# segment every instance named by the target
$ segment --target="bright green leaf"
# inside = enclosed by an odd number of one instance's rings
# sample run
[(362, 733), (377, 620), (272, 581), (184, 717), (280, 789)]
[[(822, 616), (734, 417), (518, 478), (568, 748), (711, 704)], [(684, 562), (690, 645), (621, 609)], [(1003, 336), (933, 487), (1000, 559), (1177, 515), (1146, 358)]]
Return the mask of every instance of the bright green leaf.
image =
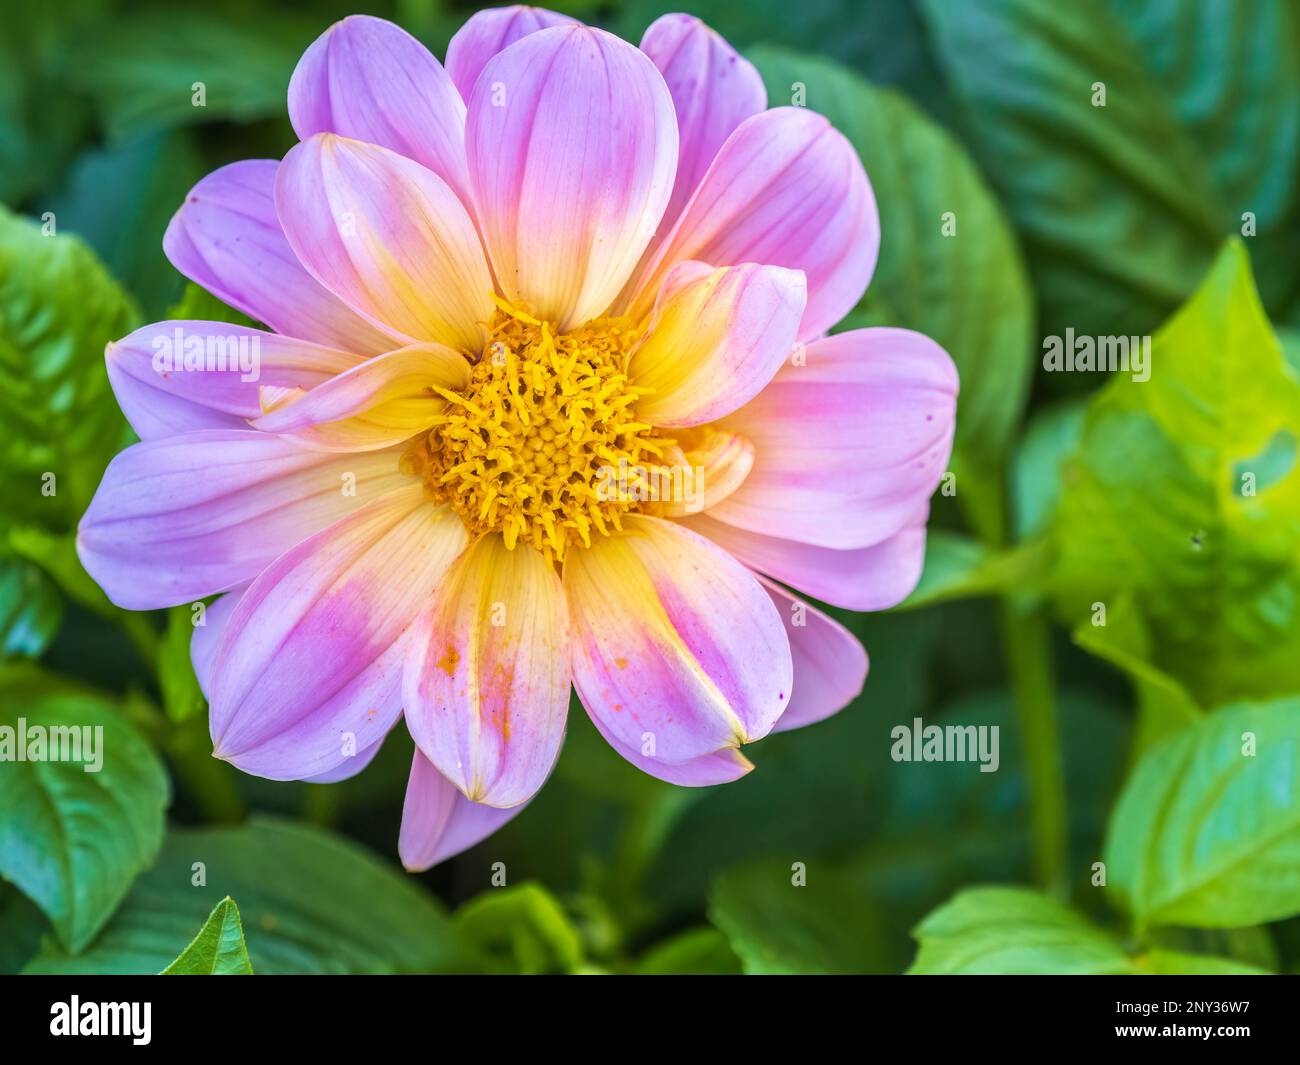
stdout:
[(968, 888), (925, 918), (913, 933), (920, 945), (910, 975), (983, 975), (992, 974), (1045, 975), (1115, 974), (1129, 971), (1130, 961), (1117, 940), (1060, 902), (1032, 890), (1006, 887)]
[(1219, 710), (1163, 741), (1140, 759), (1111, 817), (1106, 850), (1110, 886), (1126, 901), (1139, 925), (1177, 924), (1210, 928), (1230, 928), (1269, 922), (1300, 913), (1300, 758), (1300, 699), (1294, 698), (1266, 704), (1247, 704)]
[(130, 300), (80, 239), (69, 235), (42, 235), (42, 227), (0, 210), (0, 419), (6, 428), (0, 456), (0, 489), (6, 500), (3, 528), (25, 523), (56, 532), (69, 532), (83, 513), (109, 460), (129, 440), (129, 430), (110, 391), (104, 364), (104, 345), (132, 330), (137, 314)]
[(1271, 441), (1300, 427), (1300, 380), (1286, 364), (1256, 295), (1244, 246), (1230, 242), (1195, 297), (1153, 338), (1150, 381), (1118, 377), (1092, 400), (1077, 449), (1067, 463), (1056, 522), (1061, 606), (1071, 626), (1086, 621), (1096, 602), (1111, 606), (1127, 595), (1140, 612), (1142, 628), (1150, 637), (1149, 663), (1180, 681), (1202, 707), (1293, 691), (1300, 687), (1300, 559), (1294, 547), (1300, 538), (1300, 466), (1281, 472), (1270, 462), (1267, 488), (1242, 475), (1242, 465), (1265, 453)]
[(495, 961), (500, 970), (524, 974), (569, 973), (579, 970), (584, 962), (581, 938), (558, 901), (541, 884), (527, 883), (512, 887), (488, 890), (469, 901), (455, 913), (455, 924), (463, 938)]
[(238, 908), (230, 897), (225, 897), (214, 909), (196, 936), (174, 962), (162, 971), (162, 975), (251, 975), (253, 971), (245, 942)]

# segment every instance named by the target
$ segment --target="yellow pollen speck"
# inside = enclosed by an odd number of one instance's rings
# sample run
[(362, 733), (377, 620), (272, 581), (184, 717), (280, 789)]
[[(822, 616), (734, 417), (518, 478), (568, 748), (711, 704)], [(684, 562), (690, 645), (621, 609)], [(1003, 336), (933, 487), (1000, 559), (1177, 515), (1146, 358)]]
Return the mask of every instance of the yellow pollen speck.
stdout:
[(508, 548), (528, 543), (550, 559), (562, 560), (569, 543), (591, 544), (592, 537), (620, 529), (622, 512), (646, 508), (636, 495), (619, 489), (619, 470), (635, 471), (655, 465), (674, 443), (635, 418), (636, 400), (650, 390), (631, 385), (625, 371), (628, 356), (640, 334), (633, 321), (625, 318), (599, 318), (570, 333), (557, 335), (550, 323), (537, 320), (527, 310), (497, 298), (500, 309), (488, 324), (488, 342), (463, 393), (437, 389), (448, 404), (431, 429), (414, 440), (403, 457), (405, 467), (422, 477), (428, 495), (449, 505), (462, 517), (471, 535), (500, 531)]

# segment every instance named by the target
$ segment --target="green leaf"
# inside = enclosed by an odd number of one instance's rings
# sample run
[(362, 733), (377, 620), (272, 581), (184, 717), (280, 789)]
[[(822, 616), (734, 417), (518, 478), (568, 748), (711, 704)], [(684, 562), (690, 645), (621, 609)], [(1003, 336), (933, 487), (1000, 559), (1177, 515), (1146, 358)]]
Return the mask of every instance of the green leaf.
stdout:
[(1078, 401), (1064, 401), (1040, 409), (1033, 415), (1019, 444), (1012, 472), (1014, 525), (1015, 539), (1022, 540), (1049, 527), (1061, 494), (1064, 462), (1077, 446), (1086, 419), (1086, 404)]
[(0, 489), (7, 500), (2, 528), (25, 523), (56, 532), (70, 532), (86, 508), (108, 461), (129, 440), (129, 430), (110, 391), (103, 360), (105, 345), (132, 330), (137, 314), (130, 300), (81, 241), (70, 235), (43, 236), (41, 227), (0, 209), (0, 419), (6, 427), (0, 458)]
[[(872, 900), (858, 880), (838, 872), (828, 863), (768, 863), (727, 873), (718, 880), (710, 897), (709, 918), (726, 936), (748, 974), (832, 974), (888, 971), (881, 931)], [(804, 884), (795, 883), (800, 874), (792, 865), (803, 865)]]
[(200, 286), (192, 282), (187, 282), (183, 290), (180, 300), (167, 311), (167, 319), (217, 321), (252, 327), (258, 324), (246, 315), (232, 308)]
[(476, 969), (480, 960), (463, 945), (440, 904), (413, 880), (356, 844), (316, 827), (257, 817), (239, 829), (171, 830), (155, 865), (138, 879), (120, 910), (88, 950), (75, 958), (49, 946), (27, 969), (32, 972), (141, 974), (161, 972), (175, 956), (176, 944), (185, 941), (224, 896), (240, 899), (244, 926), (250, 930), (249, 951), (252, 967), (261, 974), (422, 972)]
[(1163, 741), (1140, 760), (1112, 814), (1106, 848), (1109, 884), (1128, 906), (1139, 926), (1177, 924), (1208, 928), (1233, 928), (1277, 920), (1300, 912), (1300, 784), (1300, 697), (1264, 704), (1246, 704), (1220, 710)]
[(491, 889), (473, 898), (455, 913), (455, 924), (465, 941), (474, 945), (493, 962), (498, 971), (524, 974), (573, 973), (582, 967), (584, 954), (581, 938), (558, 901), (541, 884), (525, 883), (514, 887)]
[(686, 931), (655, 944), (638, 961), (634, 971), (641, 975), (739, 975), (742, 971), (742, 963), (718, 929), (704, 927)]
[[(1041, 299), (1045, 333), (1146, 334), (1192, 291), (1224, 236), (1241, 231), (1242, 212), (1255, 211), (1261, 241), (1286, 232), (1300, 138), (1300, 39), (1292, 6), (1281, 0), (1218, 9), (1166, 0), (1064, 4), (1055, 0), (922, 0), (920, 10), (959, 107), (962, 127), (1024, 238)], [(1282, 290), (1290, 290), (1297, 273), (1294, 253), (1286, 267)], [(1103, 85), (1106, 105), (1094, 104)]]
[[(45, 684), (35, 672), (12, 673), (0, 672), (0, 743), (9, 745), (0, 777), (0, 873), (36, 902), (50, 919), (63, 945), (74, 952), (82, 949), (111, 916), (139, 872), (148, 866), (159, 849), (169, 789), (165, 770), (148, 744), (124, 721), (107, 698)], [(30, 756), (35, 727), (47, 737), (42, 758), (49, 757), (57, 735), (63, 753), (81, 760), (18, 760), (20, 734)]]
[(1051, 546), (1045, 541), (1035, 541), (1007, 551), (995, 551), (968, 537), (943, 530), (934, 530), (927, 535), (924, 567), (918, 586), (895, 610), (904, 610), (967, 597), (996, 594), (1007, 591), (1027, 592), (1044, 580), (1049, 570)]
[(1156, 950), (1133, 959), (1133, 967), (1136, 972), (1157, 975), (1269, 975), (1269, 970), (1229, 959), (1202, 955), (1160, 950)]
[(1149, 664), (1180, 681), (1202, 707), (1300, 689), (1300, 558), (1294, 548), (1300, 537), (1300, 468), (1279, 469), (1269, 449), (1300, 431), (1300, 381), (1286, 363), (1257, 298), (1244, 248), (1235, 240), (1227, 245), (1195, 297), (1153, 338), (1149, 381), (1118, 377), (1091, 401), (1078, 446), (1067, 463), (1056, 523), (1059, 564), (1055, 579), (1063, 612), (1072, 627), (1086, 620), (1098, 601), (1110, 607), (1127, 595), (1138, 609), (1142, 628), (1150, 636)]
[(206, 700), (199, 687), (192, 663), (190, 648), (194, 630), (192, 605), (183, 604), (168, 611), (167, 628), (158, 646), (157, 675), (165, 712), (170, 719), (179, 723), (202, 712), (206, 706)]
[(1129, 971), (1130, 961), (1119, 942), (1062, 903), (1029, 889), (1005, 887), (978, 887), (965, 890), (924, 919), (913, 933), (920, 945), (910, 975), (983, 975), (990, 974), (1045, 975), (1117, 974)]
[(253, 971), (245, 941), (238, 908), (228, 895), (214, 909), (198, 933), (182, 953), (160, 975), (252, 975)]
[[(753, 49), (750, 56), (765, 77), (772, 105), (789, 102), (793, 83), (806, 87), (806, 106), (825, 115), (855, 145), (869, 175), (879, 207), (882, 237), (880, 258), (860, 315), (847, 325), (884, 324), (915, 329), (933, 338), (951, 354), (961, 374), (962, 390), (955, 446), (960, 460), (985, 468), (996, 467), (1009, 446), (1024, 404), (1033, 360), (1030, 345), (1034, 304), (1014, 236), (998, 204), (960, 143), (895, 91), (874, 86), (834, 62), (770, 47)], [(949, 211), (956, 232), (944, 235)]]
[(60, 232), (78, 234), (95, 250), (112, 273), (135, 294), (147, 316), (160, 318), (184, 282), (163, 254), (162, 239), (170, 220), (192, 187), (211, 168), (200, 153), (192, 131), (174, 130), (138, 137), (126, 143), (108, 145), (81, 155), (68, 177), (62, 194), (47, 204), (56, 217)]
[(323, 20), (261, 11), (255, 19), (230, 17), (200, 10), (139, 10), (118, 17), (98, 40), (83, 49), (77, 82), (93, 96), (114, 141), (161, 129), (217, 121), (245, 122), (284, 115), (288, 81), (302, 52), (325, 27)]
[(0, 657), (5, 659), (16, 656), (39, 657), (53, 638), (62, 620), (63, 606), (57, 589), (41, 570), (26, 560), (0, 557)]

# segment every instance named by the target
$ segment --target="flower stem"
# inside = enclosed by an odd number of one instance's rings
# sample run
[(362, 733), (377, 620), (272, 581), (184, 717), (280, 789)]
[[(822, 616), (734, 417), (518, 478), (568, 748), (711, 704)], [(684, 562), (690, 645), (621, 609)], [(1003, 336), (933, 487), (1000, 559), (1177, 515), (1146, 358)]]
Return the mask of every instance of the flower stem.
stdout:
[(1017, 703), (1030, 802), (1030, 824), (1035, 875), (1040, 887), (1060, 897), (1068, 890), (1068, 816), (1059, 719), (1055, 695), (1050, 643), (1050, 627), (1044, 608), (1008, 598), (1001, 603), (1003, 636), (1011, 687)]

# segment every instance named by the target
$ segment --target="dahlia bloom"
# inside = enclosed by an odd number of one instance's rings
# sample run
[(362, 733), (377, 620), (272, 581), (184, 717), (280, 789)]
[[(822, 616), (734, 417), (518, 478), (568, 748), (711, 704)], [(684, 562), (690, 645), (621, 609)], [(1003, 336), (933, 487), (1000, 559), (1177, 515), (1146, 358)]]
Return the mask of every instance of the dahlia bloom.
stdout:
[(451, 40), (445, 67), (398, 26), (365, 16), (336, 23), (303, 56), (288, 87), (289, 114), (300, 142), (283, 158), (225, 166), (196, 185), (168, 228), (164, 248), (177, 270), (270, 329), (189, 320), (152, 324), (108, 347), (108, 375), (140, 440), (113, 460), (79, 530), (80, 559), (117, 605), (158, 609), (217, 595), (192, 641), (194, 667), (208, 699), (215, 756), (271, 779), (340, 780), (361, 770), (401, 717), (416, 742), (399, 847), (408, 868), (424, 868), (482, 839), (523, 807), (544, 783), (561, 750), (572, 687), (608, 744), (640, 769), (677, 785), (719, 785), (751, 770), (741, 745), (836, 713), (862, 689), (868, 660), (853, 635), (786, 587), (850, 609), (882, 609), (904, 597), (920, 576), (929, 499), (950, 457), (958, 379), (948, 355), (923, 335), (886, 327), (825, 334), (863, 295), (876, 259), (880, 231), (872, 191), (855, 150), (824, 118), (804, 108), (769, 108), (758, 73), (714, 32), (689, 15), (667, 15), (648, 28), (640, 48), (545, 10), (519, 7), (479, 12)]

